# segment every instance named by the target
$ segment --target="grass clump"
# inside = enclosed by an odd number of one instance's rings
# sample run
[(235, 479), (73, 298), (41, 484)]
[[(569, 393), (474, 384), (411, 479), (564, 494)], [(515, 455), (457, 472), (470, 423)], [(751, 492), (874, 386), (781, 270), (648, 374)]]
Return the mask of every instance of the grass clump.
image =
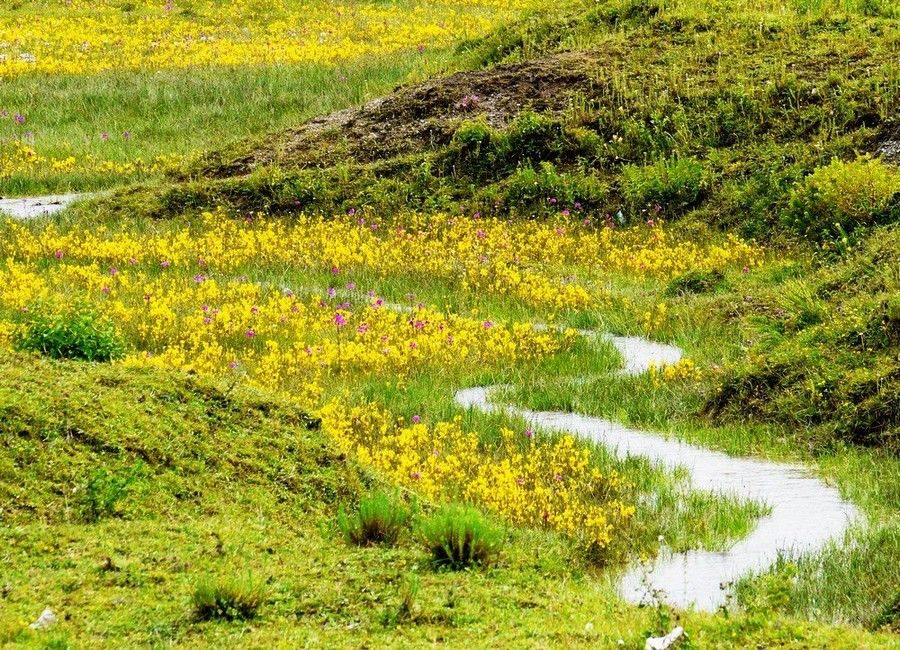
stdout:
[(200, 621), (221, 620), (231, 621), (238, 620), (249, 620), (255, 618), (265, 598), (264, 584), (248, 575), (243, 577), (233, 577), (213, 579), (207, 578), (202, 580), (197, 584), (192, 596), (193, 612), (196, 619)]
[(785, 217), (790, 226), (813, 239), (830, 239), (851, 233), (859, 228), (895, 221), (900, 217), (900, 172), (878, 159), (861, 158), (850, 162), (837, 160), (817, 169), (796, 186), (792, 194), (790, 205)]
[(69, 359), (96, 362), (105, 362), (124, 356), (125, 344), (112, 323), (88, 309), (76, 308), (60, 311), (42, 309), (32, 312), (28, 312), (24, 321), (15, 335), (15, 343), (19, 350), (36, 352), (57, 359)]
[(358, 546), (393, 545), (398, 541), (410, 519), (410, 512), (397, 499), (381, 492), (362, 498), (356, 510), (349, 515), (341, 508), (338, 517), (338, 523), (341, 531), (347, 541)]
[(482, 513), (476, 509), (468, 506), (453, 505), (445, 507), (420, 524), (419, 533), (425, 545), (430, 552), (436, 566), (459, 570), (474, 566), (488, 566), (496, 560), (504, 537), (503, 532), (486, 519)]
[(824, 451), (841, 442), (899, 451), (900, 447), (900, 363), (896, 354), (900, 341), (900, 274), (900, 227), (879, 227), (836, 265), (823, 267), (802, 278), (787, 279), (768, 288), (745, 306), (745, 322), (755, 341), (748, 356), (725, 374), (705, 405), (708, 413), (739, 421), (748, 419), (784, 423), (805, 437), (811, 448)]
[(666, 287), (666, 296), (681, 296), (689, 294), (697, 294), (712, 293), (724, 286), (725, 280), (724, 275), (719, 271), (712, 271), (694, 270), (673, 278)]

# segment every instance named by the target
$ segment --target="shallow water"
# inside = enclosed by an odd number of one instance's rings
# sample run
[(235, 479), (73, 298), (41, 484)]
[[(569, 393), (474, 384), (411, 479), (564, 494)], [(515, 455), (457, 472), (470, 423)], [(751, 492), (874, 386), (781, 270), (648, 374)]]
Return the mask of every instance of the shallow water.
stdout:
[[(632, 603), (647, 602), (652, 591), (672, 606), (713, 611), (725, 603), (733, 581), (752, 571), (761, 571), (772, 565), (781, 553), (797, 553), (819, 550), (830, 540), (837, 538), (859, 517), (858, 509), (840, 497), (838, 490), (812, 475), (803, 467), (756, 459), (732, 457), (727, 454), (630, 428), (602, 418), (563, 412), (539, 412), (491, 403), (488, 396), (494, 387), (480, 387), (457, 391), (456, 400), (461, 406), (486, 411), (504, 411), (522, 416), (538, 427), (568, 432), (603, 444), (620, 456), (643, 456), (670, 470), (680, 466), (689, 470), (694, 488), (765, 503), (772, 513), (759, 519), (751, 534), (726, 551), (716, 552), (698, 550), (681, 553), (663, 553), (648, 567), (637, 567), (628, 571), (620, 584), (620, 594)], [(613, 344), (624, 357), (624, 374), (640, 374), (652, 364), (659, 366), (676, 362), (681, 358), (681, 349), (635, 337), (598, 336)]]
[(9, 198), (5, 199), (0, 198), (0, 214), (11, 216), (18, 219), (26, 219), (49, 215), (59, 212), (75, 201), (85, 197), (85, 194), (70, 194), (52, 195), (37, 197)]

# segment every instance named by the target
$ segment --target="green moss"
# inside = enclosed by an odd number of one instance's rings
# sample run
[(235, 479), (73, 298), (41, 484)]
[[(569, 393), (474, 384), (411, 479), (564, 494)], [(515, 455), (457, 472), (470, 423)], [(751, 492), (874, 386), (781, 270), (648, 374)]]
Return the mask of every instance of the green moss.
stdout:
[[(244, 390), (231, 390), (179, 374), (102, 365), (52, 361), (4, 353), (0, 358), (0, 496), (4, 506), (0, 518), (4, 525), (36, 520), (50, 522), (77, 521), (81, 515), (82, 494), (93, 483), (100, 507), (108, 501), (98, 492), (119, 494), (110, 504), (121, 517), (159, 519), (179, 513), (215, 511), (240, 498), (241, 493), (265, 488), (273, 500), (285, 499), (299, 508), (314, 507), (353, 495), (364, 480), (354, 467), (341, 459), (315, 427), (315, 421), (290, 404)], [(110, 483), (129, 476), (127, 495)]]
[(770, 287), (746, 318), (758, 342), (746, 360), (729, 372), (706, 406), (712, 414), (772, 420), (793, 425), (817, 447), (824, 448), (841, 441), (900, 450), (900, 360), (897, 355), (900, 338), (895, 305), (900, 294), (900, 227), (878, 228), (843, 261), (806, 277)]

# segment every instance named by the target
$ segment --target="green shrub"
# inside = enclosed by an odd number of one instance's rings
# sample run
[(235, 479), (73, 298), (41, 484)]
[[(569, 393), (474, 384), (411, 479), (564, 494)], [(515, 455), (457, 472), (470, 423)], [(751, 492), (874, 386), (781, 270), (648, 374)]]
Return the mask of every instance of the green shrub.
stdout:
[(667, 286), (666, 291), (666, 295), (671, 296), (680, 296), (690, 294), (698, 294), (715, 292), (723, 286), (725, 279), (723, 274), (718, 271), (710, 271), (694, 270), (672, 279)]
[(28, 313), (15, 334), (14, 341), (17, 348), (21, 350), (37, 352), (50, 357), (80, 360), (105, 362), (122, 356), (125, 351), (125, 345), (111, 322), (89, 310), (80, 308), (57, 311), (40, 308)]
[(900, 172), (877, 159), (861, 158), (850, 162), (837, 160), (816, 170), (794, 188), (784, 219), (788, 225), (803, 234), (819, 240), (851, 233), (858, 228), (900, 220)]
[(493, 129), (483, 120), (476, 120), (462, 123), (455, 133), (447, 153), (447, 162), (453, 167), (456, 174), (464, 173), (477, 179), (492, 173), (494, 153), (493, 148), (495, 137)]
[(338, 517), (339, 527), (348, 541), (359, 546), (371, 546), (379, 544), (392, 544), (396, 543), (410, 519), (410, 511), (395, 499), (383, 493), (378, 493), (362, 498), (356, 511), (349, 515), (341, 508)]
[(490, 523), (477, 509), (464, 506), (452, 505), (444, 508), (419, 524), (419, 533), (437, 566), (446, 567), (456, 570), (475, 565), (484, 566), (491, 564), (498, 554), (503, 541), (503, 532)]
[(254, 618), (264, 599), (265, 592), (263, 584), (248, 575), (244, 577), (234, 577), (215, 579), (204, 579), (196, 585), (192, 598), (194, 615), (197, 620), (248, 620)]
[(554, 213), (566, 208), (572, 208), (577, 202), (585, 209), (595, 208), (603, 203), (608, 193), (607, 186), (594, 176), (572, 172), (559, 172), (551, 162), (542, 162), (536, 170), (529, 165), (518, 170), (502, 182), (482, 192), (477, 199), (484, 204), (491, 204), (504, 213), (523, 215), (539, 214), (550, 212)]
[(705, 184), (705, 167), (697, 160), (690, 158), (670, 158), (659, 160), (652, 164), (644, 166), (626, 165), (622, 171), (622, 193), (632, 208), (639, 208), (658, 204), (667, 210), (684, 210), (696, 206), (702, 198)]
[(503, 134), (502, 144), (498, 147), (501, 153), (509, 163), (514, 165), (523, 162), (537, 162), (556, 158), (561, 150), (563, 129), (560, 123), (550, 117), (529, 111), (524, 111), (516, 117)]
[(133, 482), (139, 475), (142, 466), (139, 461), (132, 468), (126, 476), (116, 476), (101, 468), (95, 469), (79, 494), (78, 505), (82, 516), (86, 521), (93, 522), (107, 516), (115, 515), (117, 505), (127, 494)]

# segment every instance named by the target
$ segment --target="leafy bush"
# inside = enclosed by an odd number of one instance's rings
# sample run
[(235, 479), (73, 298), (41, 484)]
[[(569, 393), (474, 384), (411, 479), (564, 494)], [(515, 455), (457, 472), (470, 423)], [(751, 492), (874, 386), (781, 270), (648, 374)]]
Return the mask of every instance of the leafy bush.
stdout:
[(111, 516), (115, 514), (117, 504), (126, 496), (130, 487), (139, 474), (142, 467), (141, 463), (136, 463), (126, 476), (116, 476), (101, 468), (96, 469), (85, 484), (83, 489), (80, 493), (79, 508), (84, 519), (91, 522), (96, 521), (106, 516)]
[(680, 296), (690, 294), (698, 294), (715, 292), (724, 285), (725, 277), (720, 271), (710, 271), (694, 270), (673, 278), (669, 283), (666, 289), (666, 295), (671, 296)]
[(467, 177), (473, 180), (500, 179), (522, 168), (527, 168), (545, 163), (570, 163), (580, 160), (593, 160), (603, 145), (602, 138), (595, 132), (581, 127), (565, 126), (557, 120), (542, 114), (526, 111), (520, 114), (505, 130), (494, 130), (483, 120), (465, 121), (455, 132), (448, 148), (440, 157), (440, 168), (456, 177)]
[(512, 164), (523, 162), (538, 162), (555, 158), (562, 148), (562, 127), (560, 123), (548, 116), (528, 111), (523, 111), (513, 121), (503, 135), (504, 139), (502, 149), (506, 159)]
[(608, 193), (606, 185), (594, 176), (563, 172), (559, 172), (551, 162), (544, 162), (536, 169), (528, 165), (518, 170), (502, 182), (480, 193), (477, 200), (487, 208), (493, 207), (505, 213), (527, 216), (550, 212), (558, 212), (565, 208), (572, 208), (577, 202), (585, 209), (596, 207), (602, 203)]
[(197, 620), (246, 620), (254, 618), (264, 599), (265, 592), (263, 584), (248, 575), (244, 577), (232, 577), (221, 579), (204, 579), (197, 584), (192, 597), (194, 614)]
[(21, 350), (37, 352), (50, 357), (90, 361), (107, 361), (123, 356), (125, 349), (125, 345), (112, 323), (89, 310), (78, 308), (73, 308), (63, 311), (57, 311), (41, 309), (28, 313), (15, 336), (15, 345)]
[(493, 130), (484, 120), (475, 120), (463, 123), (454, 134), (451, 144), (448, 150), (448, 163), (453, 167), (456, 173), (464, 172), (476, 179), (491, 174), (493, 165), (493, 144), (496, 137)]
[(848, 234), (861, 227), (891, 222), (900, 219), (900, 172), (877, 159), (862, 158), (849, 162), (837, 160), (816, 170), (795, 187), (784, 219), (787, 224), (803, 234), (818, 239), (828, 239), (836, 235)]
[(652, 164), (644, 166), (626, 165), (622, 171), (622, 194), (633, 208), (643, 207), (657, 204), (666, 209), (682, 210), (694, 207), (702, 199), (705, 182), (705, 170), (700, 162), (691, 158), (670, 158), (659, 160)]
[(396, 500), (383, 493), (376, 494), (362, 498), (356, 511), (348, 516), (342, 507), (339, 513), (338, 518), (339, 527), (348, 541), (359, 546), (370, 546), (378, 544), (392, 544), (396, 543), (410, 519), (410, 512)]
[(420, 523), (419, 533), (431, 554), (436, 565), (457, 570), (475, 565), (484, 566), (491, 564), (498, 554), (503, 540), (503, 532), (490, 523), (477, 509), (465, 506), (452, 505), (446, 507)]

